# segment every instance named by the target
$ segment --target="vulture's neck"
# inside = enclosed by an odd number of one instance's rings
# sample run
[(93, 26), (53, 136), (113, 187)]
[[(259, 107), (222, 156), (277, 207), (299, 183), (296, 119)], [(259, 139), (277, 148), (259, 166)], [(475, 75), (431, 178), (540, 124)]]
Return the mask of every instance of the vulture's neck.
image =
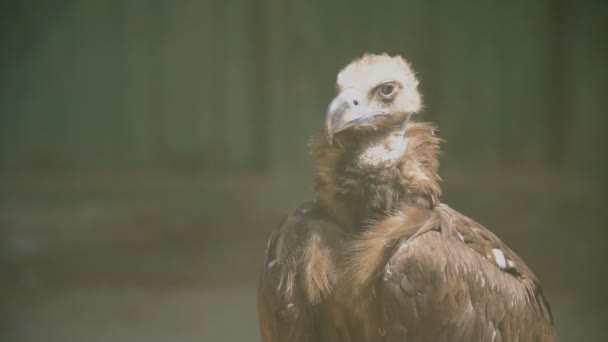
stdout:
[(441, 191), (439, 185), (440, 178), (437, 173), (439, 145), (440, 139), (435, 136), (433, 126), (427, 123), (410, 122), (405, 125), (365, 132), (346, 132), (337, 136), (332, 146), (323, 138), (318, 138), (313, 146), (313, 156), (318, 165), (317, 190), (321, 204), (334, 220), (350, 231), (361, 231), (367, 221), (376, 219), (395, 213), (407, 205), (423, 206), (431, 208), (437, 203)]

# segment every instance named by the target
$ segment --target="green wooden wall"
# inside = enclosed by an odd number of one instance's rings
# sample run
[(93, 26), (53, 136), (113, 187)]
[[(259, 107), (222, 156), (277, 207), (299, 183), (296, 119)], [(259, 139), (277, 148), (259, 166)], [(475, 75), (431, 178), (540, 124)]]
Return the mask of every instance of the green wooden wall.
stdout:
[(325, 109), (334, 92), (335, 73), (353, 58), (367, 51), (404, 54), (418, 72), (426, 105), (425, 118), (438, 122), (447, 141), (444, 160), (456, 163), (467, 160), (506, 163), (535, 163), (606, 171), (605, 163), (600, 164), (597, 156), (605, 154), (608, 105), (606, 93), (608, 50), (606, 1), (499, 1), (387, 0), (380, 3), (357, 0), (322, 1), (270, 0), (184, 0), (171, 2), (158, 0), (61, 1), (4, 1), (1, 6), (0, 168), (50, 167), (120, 167), (143, 166), (225, 170), (270, 170), (304, 164), (308, 138), (320, 130)]

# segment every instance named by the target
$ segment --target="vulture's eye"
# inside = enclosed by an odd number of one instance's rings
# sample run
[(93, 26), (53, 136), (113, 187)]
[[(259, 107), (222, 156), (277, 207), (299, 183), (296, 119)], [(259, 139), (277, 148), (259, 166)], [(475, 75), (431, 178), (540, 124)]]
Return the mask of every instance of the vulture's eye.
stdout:
[(381, 96), (386, 99), (390, 98), (395, 94), (397, 87), (395, 83), (394, 82), (390, 82), (384, 84), (380, 86), (378, 91)]

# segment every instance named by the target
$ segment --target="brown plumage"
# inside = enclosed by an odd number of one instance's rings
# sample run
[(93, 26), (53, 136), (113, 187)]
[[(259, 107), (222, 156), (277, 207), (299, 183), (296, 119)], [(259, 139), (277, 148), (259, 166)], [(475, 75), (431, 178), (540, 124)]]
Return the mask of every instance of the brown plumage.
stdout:
[(486, 228), (438, 201), (441, 193), (437, 172), (439, 140), (432, 125), (411, 120), (410, 116), (420, 110), (421, 101), (413, 71), (402, 58), (383, 55), (364, 55), (338, 74), (338, 95), (328, 109), (325, 136), (317, 138), (313, 144), (313, 155), (318, 167), (316, 200), (303, 205), (285, 219), (269, 240), (264, 268), (258, 290), (258, 306), (261, 335), (264, 342), (287, 341), (552, 341), (556, 339), (550, 311), (536, 277), (519, 257)]

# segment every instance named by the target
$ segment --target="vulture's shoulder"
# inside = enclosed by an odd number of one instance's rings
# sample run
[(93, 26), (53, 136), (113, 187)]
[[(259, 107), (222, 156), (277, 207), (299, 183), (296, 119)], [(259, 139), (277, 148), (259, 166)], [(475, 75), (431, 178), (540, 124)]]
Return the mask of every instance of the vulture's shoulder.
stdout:
[(397, 242), (380, 273), (380, 299), (386, 309), (384, 315), (400, 317), (386, 328), (394, 334), (403, 334), (408, 337), (429, 336), (429, 331), (435, 331), (434, 340), (525, 340), (550, 341), (554, 338), (550, 310), (537, 280), (523, 260), (486, 228), (445, 205), (434, 208), (435, 220), (427, 228)]
[(260, 326), (264, 341), (293, 341), (306, 340), (312, 336), (302, 336), (301, 334), (314, 330), (308, 325), (313, 324), (312, 318), (313, 306), (328, 297), (336, 281), (338, 258), (343, 236), (339, 227), (326, 218), (324, 211), (313, 202), (307, 202), (285, 218), (273, 232), (268, 242), (264, 266), (258, 288), (258, 310), (260, 321)]

